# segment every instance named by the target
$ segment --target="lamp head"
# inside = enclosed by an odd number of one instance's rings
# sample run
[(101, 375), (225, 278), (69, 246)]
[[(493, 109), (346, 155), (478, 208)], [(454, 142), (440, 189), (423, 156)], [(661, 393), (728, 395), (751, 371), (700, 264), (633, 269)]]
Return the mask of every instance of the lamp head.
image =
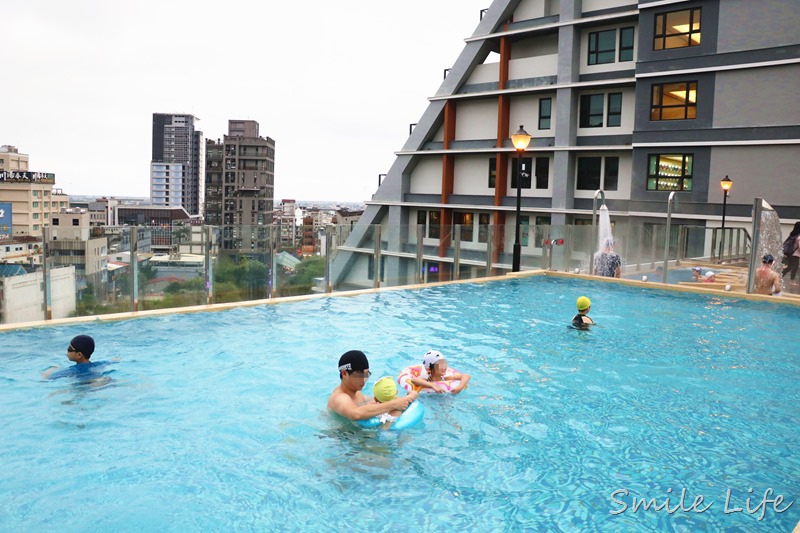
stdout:
[(525, 150), (528, 146), (531, 140), (531, 136), (525, 131), (523, 126), (521, 124), (519, 130), (511, 136), (512, 143), (516, 149), (516, 150), (521, 151)]
[(727, 175), (726, 174), (725, 178), (720, 181), (720, 184), (722, 188), (725, 192), (729, 191), (731, 188), (733, 183), (732, 180), (731, 181)]

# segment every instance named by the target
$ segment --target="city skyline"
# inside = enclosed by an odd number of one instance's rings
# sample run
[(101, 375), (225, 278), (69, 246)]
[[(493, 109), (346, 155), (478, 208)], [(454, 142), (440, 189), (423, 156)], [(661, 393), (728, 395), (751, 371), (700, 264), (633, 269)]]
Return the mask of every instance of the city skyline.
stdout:
[[(54, 1), (38, 0), (8, 5), (9, 41), (13, 43), (6, 67), (21, 82), (5, 85), (8, 103), (0, 123), (0, 144), (12, 145), (31, 157), (31, 170), (56, 174), (56, 185), (68, 194), (148, 197), (152, 113), (182, 113), (195, 115), (205, 139), (222, 139), (229, 119), (250, 119), (260, 122), (263, 134), (276, 140), (275, 198), (313, 198), (355, 203), (369, 200), (377, 188), (379, 174), (386, 173), (408, 136), (409, 124), (417, 122), (425, 109), (425, 99), (433, 94), (479, 22), (480, 10), (489, 6), (489, 0), (447, 0), (431, 4), (412, 0), (400, 6), (374, 5), (365, 1), (338, 5), (312, 1), (313, 15), (301, 20), (284, 5), (229, 6), (225, 10), (213, 9), (212, 4), (181, 1), (169, 4), (145, 2), (133, 10), (92, 0), (80, 1), (66, 5)], [(163, 30), (181, 23), (201, 37), (187, 39), (178, 61), (171, 59), (164, 44), (175, 38)], [(236, 28), (236, 41), (213, 38), (226, 28)], [(236, 85), (228, 85), (226, 73), (236, 72)], [(240, 86), (250, 80), (252, 91)]]

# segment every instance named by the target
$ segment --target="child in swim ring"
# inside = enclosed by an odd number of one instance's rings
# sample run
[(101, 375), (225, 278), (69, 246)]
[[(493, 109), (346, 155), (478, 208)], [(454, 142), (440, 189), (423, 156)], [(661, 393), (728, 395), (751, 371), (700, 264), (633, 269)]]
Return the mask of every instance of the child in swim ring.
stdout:
[[(423, 357), (423, 368), (427, 373), (427, 377), (420, 376), (411, 378), (410, 382), (419, 389), (426, 388), (432, 389), (436, 394), (450, 392), (453, 394), (457, 394), (466, 388), (471, 376), (468, 374), (462, 374), (448, 368), (447, 361), (439, 351), (433, 350), (429, 350)], [(436, 382), (447, 382), (449, 381), (459, 381), (459, 384), (451, 388), (447, 387), (442, 384)]]
[[(394, 382), (394, 378), (390, 376), (384, 376), (377, 381), (373, 387), (373, 394), (376, 403), (383, 403), (396, 399), (398, 390)], [(397, 418), (404, 412), (400, 410), (393, 410), (378, 417), (382, 425), (380, 429), (388, 429)]]
[(573, 317), (572, 322), (572, 326), (577, 329), (588, 329), (590, 325), (594, 324), (593, 320), (588, 316), (591, 306), (591, 302), (589, 298), (585, 296), (582, 296), (577, 299), (576, 303), (578, 314)]

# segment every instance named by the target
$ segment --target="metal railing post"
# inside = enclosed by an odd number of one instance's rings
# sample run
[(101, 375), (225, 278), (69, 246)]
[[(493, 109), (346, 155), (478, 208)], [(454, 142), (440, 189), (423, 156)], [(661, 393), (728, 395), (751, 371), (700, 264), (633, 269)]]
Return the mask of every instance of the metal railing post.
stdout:
[(594, 275), (594, 262), (593, 258), (598, 246), (597, 239), (598, 239), (597, 232), (597, 198), (599, 194), (602, 198), (603, 205), (605, 205), (605, 195), (603, 189), (599, 189), (594, 193), (593, 200), (592, 227), (592, 242), (590, 243), (589, 264), (589, 274)]
[(417, 240), (416, 251), (416, 271), (415, 280), (417, 284), (422, 284), (424, 280), (423, 272), (424, 264), (423, 256), (424, 252), (424, 233), (425, 227), (421, 225), (417, 225), (416, 236)]
[(42, 286), (43, 296), (43, 311), (45, 320), (52, 320), (52, 290), (50, 280), (50, 270), (48, 266), (48, 255), (50, 232), (50, 228), (47, 226), (43, 226), (42, 231), (42, 264), (43, 282)]
[(131, 250), (130, 254), (131, 260), (131, 276), (132, 280), (131, 303), (131, 312), (137, 312), (139, 307), (138, 276), (138, 226), (131, 226)]
[(325, 229), (325, 244), (326, 242), (325, 259), (324, 284), (324, 291), (327, 295), (332, 292), (331, 287), (331, 251), (333, 238), (332, 237), (332, 226), (327, 225)]
[(381, 226), (376, 224), (375, 229), (374, 260), (373, 269), (373, 287), (376, 289), (380, 288), (380, 272), (381, 250)]
[(453, 280), (460, 280), (460, 262), (461, 240), (461, 231), (462, 229), (460, 224), (456, 224), (454, 230), (454, 247), (453, 270)]
[(486, 273), (487, 277), (492, 275), (493, 264), (492, 260), (493, 256), (495, 243), (494, 242), (494, 226), (490, 224), (487, 227), (487, 248)]
[(675, 208), (678, 209), (678, 197), (676, 196), (676, 191), (672, 191), (669, 196), (668, 201), (668, 207), (666, 224), (665, 229), (664, 261), (663, 272), (663, 283), (667, 285), (668, 273), (668, 260), (671, 224), (672, 208), (674, 203)]

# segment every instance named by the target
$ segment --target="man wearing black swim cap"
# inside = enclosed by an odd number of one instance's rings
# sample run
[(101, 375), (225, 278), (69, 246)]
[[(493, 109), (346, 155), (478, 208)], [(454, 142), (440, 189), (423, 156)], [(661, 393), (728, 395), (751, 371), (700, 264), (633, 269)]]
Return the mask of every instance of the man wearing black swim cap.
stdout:
[(365, 385), (370, 375), (368, 359), (364, 353), (358, 350), (352, 350), (345, 353), (340, 357), (338, 367), (341, 382), (333, 391), (328, 400), (327, 408), (350, 420), (365, 420), (395, 410), (405, 410), (410, 403), (418, 396), (418, 392), (412, 392), (402, 397), (398, 397), (393, 400), (382, 403), (370, 401), (361, 391)]

